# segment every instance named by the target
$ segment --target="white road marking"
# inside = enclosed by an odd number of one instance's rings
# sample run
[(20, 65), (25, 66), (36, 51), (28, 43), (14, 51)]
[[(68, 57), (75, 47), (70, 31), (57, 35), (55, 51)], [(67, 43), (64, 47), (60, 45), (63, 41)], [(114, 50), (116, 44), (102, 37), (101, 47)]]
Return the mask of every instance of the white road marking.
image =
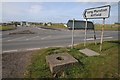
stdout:
[(114, 37), (104, 37), (104, 39), (107, 39), (112, 38)]
[(40, 39), (43, 40), (47, 38), (50, 38), (52, 36), (47, 36)]
[(34, 37), (28, 38), (25, 40), (30, 40), (38, 37), (40, 36), (36, 36)]
[(13, 50), (1, 51), (4, 53), (17, 52), (18, 52), (22, 51), (20, 52), (25, 51), (38, 50), (42, 48), (29, 48), (27, 49), (17, 49), (19, 50), (15, 49), (17, 50)]
[(37, 28), (37, 27), (35, 28), (40, 29), (42, 28)]
[(42, 28), (38, 28), (36, 29), (40, 29)]
[(44, 47), (44, 49), (50, 48), (59, 47), (61, 46), (47, 46), (49, 47)]
[[(75, 46), (79, 44), (75, 44), (72, 46)], [(68, 45), (68, 47), (71, 47), (72, 45)]]
[(42, 48), (28, 48), (30, 49), (25, 49), (29, 51), (30, 50), (38, 50)]
[(37, 29), (45, 30), (46, 29), (38, 28)]
[[(85, 39), (89, 41), (90, 40), (94, 40), (94, 38), (88, 38), (90, 39)], [(96, 39), (98, 39), (97, 37)]]
[(2, 38), (2, 40), (5, 39), (9, 39), (11, 37), (6, 37), (8, 38)]
[[(15, 52), (20, 52), (29, 51), (42, 49), (48, 48), (50, 47), (44, 47), (42, 48), (34, 48), (22, 49), (17, 49), (19, 50), (15, 49), (17, 50), (12, 50), (2, 51), (2, 53), (6, 53)], [(52, 47), (65, 47), (63, 46), (49, 46)]]
[(25, 38), (25, 35), (24, 37), (14, 38), (16, 39), (6, 40), (9, 41), (14, 41), (20, 39)]
[(10, 50), (6, 51), (3, 51), (3, 53), (13, 52), (17, 52), (19, 50)]
[[(103, 39), (109, 39), (114, 37), (104, 37)], [(90, 40), (94, 40), (94, 38), (88, 38), (90, 39), (85, 39), (89, 41)], [(101, 39), (102, 38), (95, 38), (97, 39)]]

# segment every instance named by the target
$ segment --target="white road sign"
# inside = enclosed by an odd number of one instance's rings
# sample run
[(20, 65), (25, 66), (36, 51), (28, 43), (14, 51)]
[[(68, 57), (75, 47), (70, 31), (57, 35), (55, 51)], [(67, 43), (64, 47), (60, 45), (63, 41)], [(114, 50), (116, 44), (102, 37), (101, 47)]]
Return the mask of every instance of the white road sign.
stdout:
[(110, 14), (110, 5), (105, 5), (107, 6), (103, 6), (94, 8), (87, 9), (85, 10), (83, 15), (85, 19), (89, 19), (102, 18), (108, 18)]

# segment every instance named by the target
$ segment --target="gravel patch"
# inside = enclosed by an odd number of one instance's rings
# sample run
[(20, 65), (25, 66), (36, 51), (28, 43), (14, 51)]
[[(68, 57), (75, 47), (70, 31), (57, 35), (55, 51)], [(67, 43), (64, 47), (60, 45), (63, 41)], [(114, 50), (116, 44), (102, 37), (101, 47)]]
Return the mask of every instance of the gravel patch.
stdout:
[(9, 35), (20, 34), (35, 34), (35, 33), (29, 30), (25, 30), (21, 31), (9, 33)]
[(10, 53), (6, 53), (2, 54), (2, 78), (25, 78), (24, 75), (27, 65), (30, 64), (30, 60), (31, 60), (32, 53), (36, 52), (34, 51), (29, 51), (27, 52), (22, 52)]

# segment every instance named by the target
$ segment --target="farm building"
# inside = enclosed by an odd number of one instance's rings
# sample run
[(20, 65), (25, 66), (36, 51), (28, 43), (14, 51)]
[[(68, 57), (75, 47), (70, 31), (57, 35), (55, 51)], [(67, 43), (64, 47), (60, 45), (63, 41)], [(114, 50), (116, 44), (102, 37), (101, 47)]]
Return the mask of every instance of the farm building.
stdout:
[[(85, 27), (86, 21), (78, 20), (74, 20), (74, 29), (85, 29)], [(94, 25), (91, 21), (87, 21), (87, 26), (88, 24), (87, 29), (90, 30), (94, 30)], [(69, 28), (71, 30), (73, 26), (73, 20), (69, 20), (67, 23), (68, 30)]]
[(22, 21), (20, 22), (21, 26), (26, 26), (27, 27), (31, 25), (29, 23), (25, 21)]

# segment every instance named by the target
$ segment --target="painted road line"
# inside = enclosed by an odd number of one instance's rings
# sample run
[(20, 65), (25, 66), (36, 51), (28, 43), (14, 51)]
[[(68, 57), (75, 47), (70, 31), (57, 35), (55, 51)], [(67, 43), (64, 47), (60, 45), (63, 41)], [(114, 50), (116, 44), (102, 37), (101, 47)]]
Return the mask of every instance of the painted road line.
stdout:
[(2, 51), (2, 53), (6, 53), (15, 52), (22, 52), (27, 51), (38, 50), (42, 48), (30, 48), (28, 49), (22, 49), (14, 50), (10, 50)]
[[(94, 38), (87, 38), (89, 39), (85, 39), (89, 41), (90, 40), (94, 40)], [(96, 39), (97, 39), (97, 38), (96, 37)]]
[(43, 40), (47, 38), (50, 38), (52, 36), (49, 36), (41, 38), (41, 40)]
[[(104, 39), (109, 39), (114, 37), (104, 37)], [(99, 39), (101, 39), (100, 37)]]
[[(103, 37), (103, 39), (109, 39), (114, 37)], [(98, 39), (102, 39), (100, 38), (95, 38)]]
[(21, 52), (28, 51), (32, 51), (42, 49), (40, 48), (27, 48), (29, 49), (24, 49), (12, 50), (2, 51), (2, 53), (6, 53), (15, 52)]
[(40, 29), (42, 28), (38, 28), (36, 29)]
[(29, 51), (32, 50), (38, 50), (42, 48), (30, 48), (25, 50)]
[(41, 28), (36, 28), (39, 29), (43, 29)]
[[(79, 44), (74, 44), (74, 46), (77, 46)], [(73, 45), (68, 45), (68, 47), (71, 47)]]
[(50, 46), (48, 47), (38, 48), (34, 48), (22, 49), (17, 49), (19, 50), (15, 49), (17, 50), (12, 50), (2, 51), (2, 53), (6, 53), (15, 52), (21, 52), (28, 51), (32, 51), (41, 49), (45, 49), (51, 47), (65, 47), (63, 46)]
[(2, 40), (10, 39), (12, 37), (5, 37), (7, 38), (2, 38)]
[(3, 53), (15, 52), (19, 51), (17, 50), (10, 50), (6, 51), (3, 51)]
[[(104, 37), (104, 39), (109, 39), (114, 37)], [(85, 39), (89, 41), (90, 40), (94, 40), (94, 38), (88, 38), (90, 39)], [(102, 39), (100, 38), (95, 38), (98, 39)]]
[(6, 41), (13, 41), (18, 40), (24, 38), (25, 38), (25, 36), (23, 37), (16, 38), (9, 40)]
[(37, 29), (45, 30), (46, 29), (38, 28)]
[(40, 36), (36, 36), (34, 37), (28, 38), (25, 40), (31, 40)]

